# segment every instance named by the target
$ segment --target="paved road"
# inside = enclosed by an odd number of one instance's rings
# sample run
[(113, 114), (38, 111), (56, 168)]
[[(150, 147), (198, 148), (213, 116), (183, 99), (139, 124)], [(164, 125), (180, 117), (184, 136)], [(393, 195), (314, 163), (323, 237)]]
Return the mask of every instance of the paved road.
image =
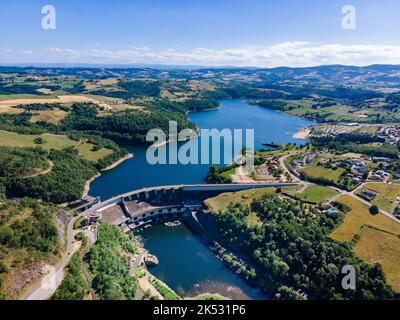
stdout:
[(49, 166), (48, 168), (43, 171), (30, 175), (23, 177), (23, 179), (26, 179), (39, 176), (44, 175), (52, 171), (53, 167), (54, 167), (54, 163), (52, 161), (48, 160)]
[[(372, 206), (372, 204), (364, 199), (356, 195), (356, 192), (360, 190), (360, 189), (364, 187), (365, 183), (362, 183), (362, 184), (353, 190), (351, 191), (342, 190), (342, 189), (336, 187), (330, 186), (330, 188), (334, 189), (340, 193), (334, 197), (330, 199), (330, 202), (336, 201), (339, 198), (344, 195), (348, 195), (354, 198), (370, 207)], [(279, 161), (281, 166), (284, 170), (290, 174), (290, 175), (294, 180), (295, 181), (299, 181), (307, 185), (313, 184), (307, 181), (300, 180), (299, 177), (295, 176), (287, 167), (284, 161), (290, 156), (290, 154), (279, 158)], [(380, 209), (380, 213), (386, 216), (394, 221), (400, 224), (400, 220), (399, 220), (390, 213)]]
[[(130, 267), (130, 274), (132, 275), (136, 275), (136, 271), (137, 267), (141, 264), (143, 258), (143, 254), (139, 254), (131, 260)], [(141, 287), (140, 289), (139, 280), (137, 284), (138, 284), (136, 294), (137, 300), (143, 300), (143, 295), (144, 297)]]
[(293, 182), (298, 182), (300, 181), (304, 183), (308, 184), (308, 182), (301, 181), (299, 178), (299, 177), (292, 173), (286, 165), (285, 162), (286, 159), (292, 155), (290, 154), (284, 156), (279, 158), (279, 161), (281, 166), (289, 175), (292, 178)]
[[(351, 191), (347, 191), (334, 187), (330, 187), (332, 188), (341, 193), (330, 200), (331, 202), (335, 201), (339, 198), (344, 195), (348, 195), (354, 198), (363, 203), (369, 207), (373, 206), (372, 205), (371, 203), (362, 198), (357, 195), (356, 196), (356, 192), (364, 187), (365, 183), (363, 183), (355, 189)], [(392, 214), (388, 212), (381, 209), (379, 209), (381, 214), (382, 214), (394, 221), (400, 224), (400, 220), (399, 220)]]
[(92, 278), (87, 268), (86, 259), (86, 257), (84, 257), (83, 262), (83, 269), (84, 275), (86, 278), (89, 285), (90, 290), (93, 298), (93, 300), (98, 300), (97, 294), (92, 285)]
[[(67, 253), (59, 263), (54, 268), (55, 271), (43, 277), (42, 281), (38, 283), (30, 289), (22, 296), (21, 300), (44, 300), (50, 298), (51, 296), (56, 290), (64, 278), (64, 269), (70, 260), (72, 255), (74, 252), (74, 232), (73, 227), (76, 220), (83, 216), (86, 212), (83, 212), (69, 221), (67, 229), (68, 238)], [(361, 184), (358, 188), (350, 192), (335, 187), (331, 187), (338, 191), (340, 194), (329, 201), (334, 201), (342, 195), (347, 195), (351, 196), (370, 207), (371, 203), (361, 198), (354, 193), (361, 188), (365, 184)], [(301, 180), (288, 169), (284, 161), (291, 155), (282, 156), (279, 160), (281, 166), (292, 178), (294, 182), (300, 182), (306, 185), (311, 185), (312, 183)], [(379, 212), (396, 222), (400, 224), (400, 221), (391, 214), (383, 210)], [(137, 264), (135, 260), (134, 265), (134, 269), (136, 269)], [(90, 282), (90, 275), (88, 279)]]
[(81, 213), (80, 215), (71, 218), (69, 222), (67, 227), (67, 231), (68, 241), (66, 254), (58, 264), (54, 266), (53, 271), (43, 277), (41, 281), (35, 285), (24, 294), (21, 298), (21, 300), (45, 300), (50, 298), (54, 293), (58, 287), (61, 283), (64, 277), (64, 269), (69, 262), (73, 254), (76, 250), (76, 243), (74, 237), (74, 229), (73, 231), (74, 223), (85, 213)]

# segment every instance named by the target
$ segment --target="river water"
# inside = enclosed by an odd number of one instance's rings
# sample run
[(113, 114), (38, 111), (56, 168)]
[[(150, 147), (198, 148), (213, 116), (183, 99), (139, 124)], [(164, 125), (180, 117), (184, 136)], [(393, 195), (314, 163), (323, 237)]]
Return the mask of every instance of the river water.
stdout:
[[(145, 243), (145, 247), (158, 257), (160, 261), (159, 265), (151, 269), (152, 273), (164, 281), (173, 289), (184, 296), (192, 296), (203, 292), (219, 293), (234, 299), (257, 299), (268, 298), (249, 286), (230, 271), (215, 257), (209, 251), (186, 227), (170, 228), (162, 226), (156, 226), (141, 233)], [(219, 109), (189, 114), (189, 119), (202, 129), (254, 129), (254, 141), (256, 149), (263, 149), (262, 142), (289, 143), (304, 144), (304, 140), (292, 138), (292, 135), (304, 127), (312, 125), (310, 121), (265, 108), (248, 104), (244, 101), (239, 99), (223, 100)], [(99, 196), (104, 200), (118, 194), (145, 187), (176, 184), (192, 184), (205, 183), (204, 179), (209, 169), (209, 164), (176, 164), (152, 165), (147, 162), (145, 148), (128, 147), (129, 151), (135, 156), (109, 172), (103, 174), (91, 184), (90, 195)]]

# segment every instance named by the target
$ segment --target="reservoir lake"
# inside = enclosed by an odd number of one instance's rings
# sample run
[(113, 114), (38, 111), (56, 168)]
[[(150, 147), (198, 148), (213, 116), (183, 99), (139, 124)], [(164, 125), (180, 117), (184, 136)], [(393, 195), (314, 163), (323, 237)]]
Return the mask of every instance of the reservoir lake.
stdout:
[[(149, 270), (182, 296), (194, 296), (198, 294), (208, 292), (221, 294), (233, 299), (269, 299), (258, 290), (251, 287), (229, 270), (203, 245), (201, 241), (184, 226), (170, 228), (162, 225), (158, 225), (139, 233), (143, 238), (145, 248), (159, 258), (159, 264)], [(289, 143), (303, 144), (307, 141), (293, 138), (294, 134), (303, 128), (314, 124), (313, 122), (266, 108), (247, 104), (243, 99), (220, 100), (220, 109), (189, 113), (188, 118), (201, 129), (254, 129), (254, 144), (256, 149), (263, 149), (263, 142), (272, 142), (280, 144)], [(194, 184), (205, 183), (204, 179), (209, 169), (209, 164), (163, 164), (152, 165), (147, 162), (145, 148), (133, 147), (126, 147), (134, 156), (109, 172), (105, 172), (98, 178), (93, 181), (90, 187), (90, 196), (100, 196), (103, 201), (115, 195), (146, 187), (179, 184)]]

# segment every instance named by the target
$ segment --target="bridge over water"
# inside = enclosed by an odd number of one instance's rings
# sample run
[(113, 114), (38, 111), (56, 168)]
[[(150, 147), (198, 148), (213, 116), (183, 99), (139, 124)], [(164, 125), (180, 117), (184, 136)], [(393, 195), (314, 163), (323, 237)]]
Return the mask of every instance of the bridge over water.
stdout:
[(112, 224), (126, 228), (129, 226), (133, 228), (148, 222), (166, 218), (179, 218), (201, 207), (204, 200), (224, 192), (234, 192), (243, 190), (291, 186), (299, 184), (297, 183), (256, 183), (252, 184), (210, 184), (170, 185), (144, 188), (115, 196), (105, 201), (94, 204), (87, 212), (89, 214), (101, 215), (103, 219)]

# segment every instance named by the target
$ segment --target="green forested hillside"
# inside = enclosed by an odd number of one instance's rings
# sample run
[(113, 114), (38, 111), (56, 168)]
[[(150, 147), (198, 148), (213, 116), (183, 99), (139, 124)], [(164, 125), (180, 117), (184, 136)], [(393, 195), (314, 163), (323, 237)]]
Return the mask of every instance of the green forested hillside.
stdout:
[[(395, 293), (386, 282), (380, 266), (371, 266), (359, 260), (348, 245), (337, 242), (330, 238), (329, 234), (342, 217), (341, 213), (327, 214), (314, 214), (300, 204), (287, 198), (283, 200), (275, 196), (268, 196), (252, 202), (251, 207), (231, 204), (226, 211), (215, 214), (221, 240), (228, 247), (246, 256), (254, 263), (256, 270), (255, 283), (268, 292), (274, 291), (278, 293), (277, 297), (287, 293), (282, 286), (288, 286), (293, 293), (299, 289), (311, 298), (316, 297), (320, 299), (390, 299), (395, 297)], [(351, 265), (356, 268), (357, 278), (357, 290), (343, 290), (341, 283), (341, 268), (346, 265)], [(253, 211), (263, 223), (254, 225), (246, 224), (247, 218)]]
[[(42, 263), (47, 262), (47, 263), (54, 262), (60, 252), (60, 247), (57, 230), (55, 226), (55, 208), (31, 199), (25, 198), (18, 202), (14, 202), (7, 200), (0, 203), (0, 297), (7, 298), (15, 298), (24, 289), (39, 277), (38, 268), (40, 271)], [(30, 279), (27, 283), (26, 279)]]
[[(78, 152), (71, 148), (64, 150), (53, 150), (46, 152), (40, 149), (24, 149), (8, 148), (2, 147), (0, 150), (0, 164), (2, 164), (0, 171), (0, 188), (7, 197), (22, 197), (27, 196), (44, 200), (49, 202), (60, 203), (71, 201), (80, 197), (83, 192), (85, 182), (93, 176), (96, 172), (94, 165), (78, 156)], [(36, 176), (26, 177), (21, 174), (43, 165), (51, 161), (54, 165), (51, 171), (45, 174)]]
[(98, 238), (96, 243), (89, 252), (88, 261), (93, 278), (93, 286), (101, 300), (131, 300), (135, 299), (137, 287), (137, 281), (134, 275), (130, 275), (130, 257), (135, 253), (135, 248), (133, 243), (118, 227), (109, 225), (106, 223), (101, 223)]

